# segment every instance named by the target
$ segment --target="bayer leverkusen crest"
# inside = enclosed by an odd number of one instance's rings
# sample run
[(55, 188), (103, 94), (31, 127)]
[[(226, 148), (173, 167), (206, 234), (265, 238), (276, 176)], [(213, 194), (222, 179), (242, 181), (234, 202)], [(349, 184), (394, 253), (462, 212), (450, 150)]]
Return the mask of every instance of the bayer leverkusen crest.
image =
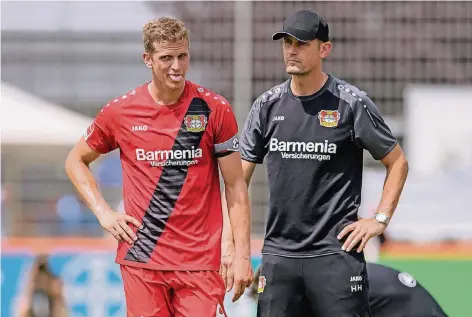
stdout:
[(260, 276), (258, 282), (258, 288), (257, 292), (259, 293), (263, 293), (266, 285), (266, 280), (265, 276)]
[(339, 111), (335, 110), (321, 110), (318, 114), (319, 122), (320, 120), (320, 125), (326, 127), (334, 127), (338, 126), (338, 123), (340, 119), (340, 115)]
[(207, 123), (207, 117), (203, 115), (187, 115), (184, 120), (185, 126), (186, 126), (186, 130), (190, 132), (201, 132), (205, 130)]

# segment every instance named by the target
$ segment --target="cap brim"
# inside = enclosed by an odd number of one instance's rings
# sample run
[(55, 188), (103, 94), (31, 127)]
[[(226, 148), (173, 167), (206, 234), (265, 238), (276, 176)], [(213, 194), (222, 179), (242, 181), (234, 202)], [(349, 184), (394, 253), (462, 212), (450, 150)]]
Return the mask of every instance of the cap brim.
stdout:
[(306, 32), (300, 30), (294, 29), (290, 30), (285, 30), (277, 32), (272, 35), (272, 39), (275, 40), (279, 40), (286, 36), (287, 35), (291, 36), (302, 42), (307, 42), (315, 39), (314, 37)]

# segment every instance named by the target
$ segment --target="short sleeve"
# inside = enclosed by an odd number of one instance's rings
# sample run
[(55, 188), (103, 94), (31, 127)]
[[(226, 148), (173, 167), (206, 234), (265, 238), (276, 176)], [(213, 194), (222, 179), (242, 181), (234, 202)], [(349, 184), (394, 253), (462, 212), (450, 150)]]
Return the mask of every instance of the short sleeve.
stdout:
[(354, 131), (356, 143), (362, 148), (370, 152), (370, 153), (374, 159), (379, 160), (385, 157), (394, 147), (397, 143), (396, 139), (382, 117), (377, 107), (371, 99), (364, 93), (359, 100), (353, 107), (354, 121)]
[(113, 113), (113, 108), (109, 104), (104, 107), (101, 110), (97, 115), (94, 120), (84, 133), (83, 137), (89, 146), (96, 152), (101, 154), (105, 154), (112, 151), (118, 147), (115, 140), (115, 133)]
[(244, 129), (241, 134), (240, 143), (240, 150), (242, 159), (252, 162), (260, 164), (262, 163), (267, 152), (267, 149), (265, 145), (263, 134), (263, 130), (261, 120), (261, 104), (259, 100), (256, 100), (252, 106), (247, 118), (245, 122)]
[(239, 151), (238, 127), (236, 119), (230, 104), (223, 98), (219, 98), (223, 100), (217, 107), (216, 114), (216, 128), (214, 140), (214, 151), (216, 156), (220, 157)]

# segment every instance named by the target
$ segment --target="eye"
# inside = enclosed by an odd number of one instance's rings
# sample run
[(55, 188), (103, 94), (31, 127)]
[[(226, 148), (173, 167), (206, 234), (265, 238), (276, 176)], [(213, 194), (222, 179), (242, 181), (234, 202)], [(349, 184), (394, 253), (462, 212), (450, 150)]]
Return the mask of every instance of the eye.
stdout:
[(183, 53), (179, 55), (178, 58), (181, 59), (185, 59), (187, 57), (187, 53)]
[(173, 58), (169, 55), (165, 55), (167, 56), (161, 56), (159, 59), (163, 61), (168, 61), (172, 59)]

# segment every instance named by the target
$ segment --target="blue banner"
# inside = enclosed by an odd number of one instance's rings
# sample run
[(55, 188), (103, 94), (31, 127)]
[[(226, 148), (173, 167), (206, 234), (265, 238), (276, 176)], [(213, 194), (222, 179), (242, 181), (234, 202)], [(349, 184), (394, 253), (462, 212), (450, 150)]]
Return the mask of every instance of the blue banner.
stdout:
[[(125, 301), (119, 266), (114, 261), (114, 254), (100, 252), (94, 253), (53, 254), (49, 256), (49, 265), (52, 272), (61, 278), (64, 284), (64, 296), (68, 305), (71, 317), (126, 317)], [(2, 254), (1, 269), (1, 285), (2, 289), (1, 300), (1, 317), (12, 317), (17, 316), (19, 299), (22, 294), (30, 276), (30, 271), (36, 258), (30, 254)], [(236, 306), (230, 302), (232, 294), (228, 293), (225, 300), (226, 306), (229, 314), (233, 310), (239, 310), (238, 317), (254, 316), (253, 302), (242, 300)], [(260, 258), (253, 258), (253, 264), (256, 268), (260, 263)]]

